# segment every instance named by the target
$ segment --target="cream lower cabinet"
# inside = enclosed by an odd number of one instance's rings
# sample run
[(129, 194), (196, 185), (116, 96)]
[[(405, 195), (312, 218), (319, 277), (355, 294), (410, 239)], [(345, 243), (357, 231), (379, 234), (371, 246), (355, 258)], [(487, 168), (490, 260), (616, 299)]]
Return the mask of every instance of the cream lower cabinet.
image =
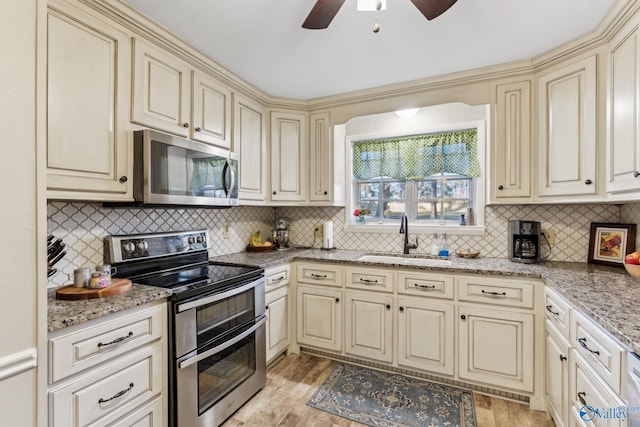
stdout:
[(343, 326), (342, 315), (342, 290), (336, 289), (307, 286), (298, 286), (296, 291), (297, 297), (297, 340), (298, 344), (316, 347), (327, 350), (342, 351), (342, 330)]
[(291, 339), (290, 327), (291, 329), (290, 315), (291, 305), (289, 292), (290, 274), (290, 265), (288, 264), (269, 268), (265, 270), (266, 286), (266, 305), (265, 312), (267, 317), (266, 328), (266, 349), (267, 363), (273, 360), (282, 353), (288, 350)]
[(49, 337), (49, 427), (165, 425), (167, 417), (166, 388), (167, 379), (166, 304), (156, 301), (136, 308), (113, 314), (78, 325), (52, 332)]
[(457, 308), (459, 312), (458, 331), (459, 377), (464, 380), (470, 380), (531, 393), (534, 389), (534, 314), (526, 313), (505, 311), (492, 308), (480, 308), (476, 306), (461, 305)]
[(547, 407), (555, 423), (556, 427), (562, 427), (568, 425), (569, 414), (568, 411), (568, 377), (569, 369), (568, 365), (569, 343), (557, 330), (549, 321), (547, 321), (546, 334), (546, 355), (545, 360), (546, 364), (545, 387), (547, 402)]
[(455, 363), (454, 358), (454, 304), (415, 298), (400, 298), (397, 303), (398, 317), (398, 365), (453, 376)]
[(132, 201), (131, 157), (129, 136), (127, 130), (131, 55), (129, 37), (122, 29), (103, 20), (99, 20), (82, 6), (56, 0), (48, 2), (47, 33), (47, 152), (46, 156), (48, 199)]
[(345, 312), (345, 352), (351, 355), (363, 357), (389, 363), (393, 361), (393, 317), (392, 312), (393, 300), (392, 296), (370, 292), (346, 291), (345, 296), (346, 303)]

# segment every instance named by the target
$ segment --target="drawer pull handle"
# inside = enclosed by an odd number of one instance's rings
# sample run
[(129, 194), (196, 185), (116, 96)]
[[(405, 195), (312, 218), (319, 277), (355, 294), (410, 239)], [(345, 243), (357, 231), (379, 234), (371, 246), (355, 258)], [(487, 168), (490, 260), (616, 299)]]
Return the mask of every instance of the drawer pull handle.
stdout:
[(556, 316), (559, 316), (560, 313), (558, 312), (554, 312), (552, 309), (553, 306), (552, 305), (548, 305), (545, 307), (548, 312)]
[(277, 282), (285, 279), (285, 276), (280, 276), (276, 278), (274, 278), (273, 277), (272, 282)]
[(567, 360), (567, 357), (561, 354), (559, 357), (560, 361), (562, 362)]
[(597, 350), (592, 350), (588, 347), (586, 343), (587, 339), (585, 338), (579, 338), (578, 341), (581, 346), (593, 354), (600, 355), (600, 352)]
[(498, 292), (488, 291), (482, 290), (481, 292), (486, 295), (497, 296), (506, 296), (506, 292)]
[(436, 288), (436, 286), (434, 285), (423, 285), (416, 283), (415, 282), (414, 287), (419, 288), (423, 290), (435, 290)]
[(128, 388), (120, 391), (115, 394), (111, 397), (107, 399), (100, 398), (98, 401), (99, 405), (121, 397), (133, 389), (134, 385), (133, 381), (132, 383), (130, 383)]
[(120, 343), (132, 337), (133, 336), (133, 332), (131, 331), (125, 336), (117, 338), (110, 342), (106, 343), (99, 342), (97, 345), (100, 348)]
[(327, 277), (327, 275), (320, 275), (313, 273), (311, 273), (311, 277), (317, 280), (326, 279)]
[(583, 406), (587, 406), (587, 403), (584, 397), (586, 396), (586, 393), (584, 392), (578, 392), (577, 395), (578, 399), (581, 403)]
[(372, 284), (377, 284), (378, 282), (377, 280), (373, 280), (361, 278), (358, 280), (363, 283)]

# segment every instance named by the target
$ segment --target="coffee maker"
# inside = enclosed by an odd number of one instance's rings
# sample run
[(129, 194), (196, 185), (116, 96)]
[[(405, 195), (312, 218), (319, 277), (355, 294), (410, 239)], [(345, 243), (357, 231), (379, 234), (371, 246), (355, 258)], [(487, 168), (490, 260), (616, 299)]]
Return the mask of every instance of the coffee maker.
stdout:
[(509, 222), (509, 238), (508, 236), (509, 248), (508, 255), (510, 260), (514, 262), (529, 263), (535, 263), (540, 262), (541, 225), (540, 222), (534, 221), (513, 220)]
[(291, 221), (289, 218), (281, 217), (276, 220), (275, 224), (276, 228), (272, 232), (272, 239), (276, 246), (276, 250), (286, 250), (290, 249), (289, 242), (289, 228)]

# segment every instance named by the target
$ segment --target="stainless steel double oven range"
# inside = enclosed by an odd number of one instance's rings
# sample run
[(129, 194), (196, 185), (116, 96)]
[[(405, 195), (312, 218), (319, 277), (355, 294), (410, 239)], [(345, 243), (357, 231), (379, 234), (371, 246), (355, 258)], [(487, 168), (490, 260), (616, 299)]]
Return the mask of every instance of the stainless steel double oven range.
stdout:
[(196, 231), (113, 236), (105, 238), (105, 260), (112, 265), (113, 276), (131, 279), (135, 283), (171, 288), (172, 294), (168, 303), (169, 354), (168, 358), (169, 392), (169, 425), (177, 427), (218, 426), (266, 384), (265, 315), (265, 289), (264, 270), (258, 267), (227, 264), (212, 264), (208, 262), (209, 235), (207, 230)]

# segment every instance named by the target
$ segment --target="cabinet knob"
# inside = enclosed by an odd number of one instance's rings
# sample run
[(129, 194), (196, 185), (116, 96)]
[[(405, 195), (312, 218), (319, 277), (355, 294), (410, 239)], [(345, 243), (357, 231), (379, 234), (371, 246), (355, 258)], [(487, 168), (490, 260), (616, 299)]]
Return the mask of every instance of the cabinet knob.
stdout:
[(122, 183), (126, 183), (128, 180), (127, 176), (122, 176), (119, 178), (119, 182)]
[(567, 360), (567, 357), (561, 354), (559, 357), (560, 361), (562, 362)]
[(590, 185), (594, 182), (590, 179), (588, 179), (583, 182), (587, 185)]
[(269, 308), (269, 307), (267, 304), (265, 307), (265, 310), (268, 310)]
[(201, 128), (200, 127), (196, 127), (195, 130), (197, 132), (201, 132)]
[(189, 123), (185, 122), (182, 126), (185, 128), (189, 128), (190, 124), (189, 126)]
[(275, 195), (278, 193), (275, 191), (273, 191), (272, 194)]
[(504, 191), (504, 187), (505, 186), (502, 185), (498, 186), (498, 190), (502, 191), (503, 189)]
[(404, 311), (404, 307), (400, 306), (399, 309), (400, 312), (403, 312)]
[(640, 176), (640, 172), (636, 170), (633, 174), (635, 178), (639, 177)]
[(462, 314), (464, 315), (462, 315), (459, 317), (463, 320), (466, 320), (466, 315)]
[(386, 305), (386, 309), (389, 310), (391, 309), (391, 305), (387, 304)]
[(340, 302), (340, 298), (335, 298), (335, 302), (338, 303)]
[(324, 191), (324, 195), (327, 195), (329, 193), (326, 191)]

